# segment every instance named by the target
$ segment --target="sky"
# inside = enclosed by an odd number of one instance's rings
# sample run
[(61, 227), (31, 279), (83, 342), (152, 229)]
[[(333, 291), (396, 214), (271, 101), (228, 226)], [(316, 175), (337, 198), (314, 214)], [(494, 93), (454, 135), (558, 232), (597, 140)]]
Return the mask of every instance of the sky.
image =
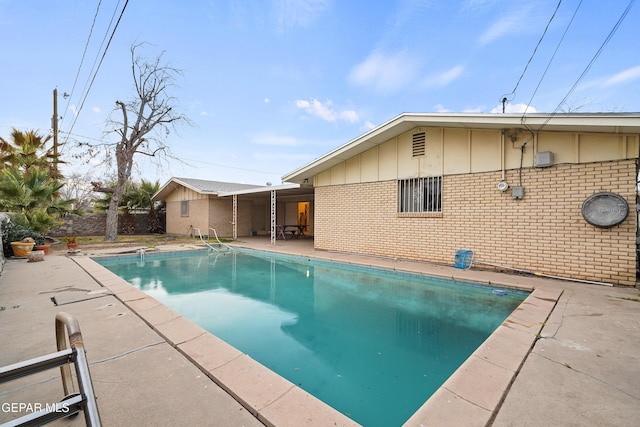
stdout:
[(0, 136), (8, 139), (13, 128), (51, 134), (54, 88), (58, 91), (59, 138), (65, 173), (89, 173), (94, 180), (108, 180), (109, 171), (96, 158), (76, 158), (76, 142), (115, 142), (118, 136), (105, 125), (118, 100), (130, 100), (134, 96), (130, 46), (142, 43), (137, 53), (151, 61), (161, 55), (163, 63), (181, 71), (170, 91), (179, 109), (191, 122), (163, 136), (174, 157), (158, 165), (138, 155), (132, 178), (166, 183), (172, 176), (262, 185), (266, 183), (281, 184), (281, 177), (405, 112), (420, 113), (440, 112), (502, 114), (501, 100), (507, 97), (506, 111), (514, 113), (589, 112), (640, 112), (640, 6), (633, 0), (397, 0), (203, 0), (199, 1), (137, 0), (0, 0), (0, 87)]

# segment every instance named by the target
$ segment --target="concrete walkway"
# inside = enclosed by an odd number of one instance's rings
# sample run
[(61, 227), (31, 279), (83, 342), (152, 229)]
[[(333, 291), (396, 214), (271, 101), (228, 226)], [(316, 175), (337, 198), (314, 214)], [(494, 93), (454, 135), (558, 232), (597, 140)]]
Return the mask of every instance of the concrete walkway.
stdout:
[[(213, 381), (175, 346), (169, 343), (125, 304), (68, 256), (48, 255), (43, 262), (30, 263), (25, 260), (8, 259), (0, 280), (0, 334), (2, 338), (0, 367), (55, 351), (54, 315), (64, 310), (77, 317), (81, 327), (103, 425), (261, 426), (261, 422)], [(344, 254), (314, 251), (311, 240), (278, 241), (274, 248), (265, 238), (255, 238), (236, 243), (241, 246), (407, 270), (534, 289), (561, 295), (524, 362), (516, 370), (514, 383), (500, 392), (501, 397), (495, 409), (481, 408), (482, 404), (463, 402), (489, 413), (490, 417), (468, 417), (441, 404), (417, 425), (570, 426), (637, 426), (640, 420), (640, 298), (638, 289), (616, 288), (474, 270), (463, 271), (450, 267)], [(13, 412), (7, 403), (55, 403), (63, 397), (59, 374), (56, 370), (46, 372), (0, 385), (0, 423), (25, 414)], [(85, 425), (80, 416), (72, 421), (59, 421), (59, 425)], [(468, 386), (483, 394), (484, 379)], [(166, 246), (159, 250), (177, 250), (186, 248)], [(464, 401), (464, 392), (452, 396)], [(62, 305), (54, 306), (52, 298)], [(323, 425), (317, 421), (307, 425)]]

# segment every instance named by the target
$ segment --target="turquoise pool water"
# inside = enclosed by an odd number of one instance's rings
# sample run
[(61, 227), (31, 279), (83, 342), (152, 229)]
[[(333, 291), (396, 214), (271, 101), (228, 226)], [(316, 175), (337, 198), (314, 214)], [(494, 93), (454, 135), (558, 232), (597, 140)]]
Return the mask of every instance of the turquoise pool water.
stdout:
[(512, 291), (502, 292), (488, 287), (431, 277), (255, 251), (244, 251), (218, 255), (198, 251), (180, 254), (146, 256), (145, 262), (136, 257), (95, 260), (111, 271), (338, 410), (365, 426), (399, 426), (410, 417), (526, 297), (526, 293)]

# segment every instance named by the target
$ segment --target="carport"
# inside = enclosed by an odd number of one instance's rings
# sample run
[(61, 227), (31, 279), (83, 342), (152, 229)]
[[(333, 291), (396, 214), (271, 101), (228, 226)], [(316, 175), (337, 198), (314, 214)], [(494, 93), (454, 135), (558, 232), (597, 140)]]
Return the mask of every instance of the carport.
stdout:
[(313, 236), (314, 224), (314, 190), (313, 186), (288, 183), (279, 185), (254, 188), (219, 193), (217, 197), (226, 198), (232, 198), (233, 202), (232, 216), (233, 240), (237, 240), (239, 224), (243, 223), (243, 229), (250, 225), (252, 235), (268, 235), (273, 246), (278, 236), (279, 227), (300, 227), (305, 230), (304, 236)]

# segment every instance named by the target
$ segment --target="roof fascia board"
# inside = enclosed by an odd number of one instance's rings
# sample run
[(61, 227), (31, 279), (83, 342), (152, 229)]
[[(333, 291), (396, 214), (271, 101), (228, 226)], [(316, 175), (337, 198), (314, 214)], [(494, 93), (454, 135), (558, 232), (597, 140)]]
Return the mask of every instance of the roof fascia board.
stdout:
[(280, 185), (274, 186), (260, 187), (238, 190), (226, 192), (222, 192), (218, 193), (218, 197), (223, 197), (235, 195), (255, 194), (281, 190), (294, 189), (300, 188), (300, 184), (294, 183), (288, 183)]
[[(210, 192), (204, 191), (186, 183), (176, 178), (172, 177), (169, 181), (162, 186), (152, 197), (152, 200), (158, 200), (156, 199), (162, 200), (169, 194), (163, 195), (168, 192), (175, 191), (175, 188), (171, 189), (171, 186), (175, 184), (181, 186), (188, 188), (200, 194), (206, 194), (217, 195), (217, 192)], [(165, 195), (162, 197), (160, 196)]]

